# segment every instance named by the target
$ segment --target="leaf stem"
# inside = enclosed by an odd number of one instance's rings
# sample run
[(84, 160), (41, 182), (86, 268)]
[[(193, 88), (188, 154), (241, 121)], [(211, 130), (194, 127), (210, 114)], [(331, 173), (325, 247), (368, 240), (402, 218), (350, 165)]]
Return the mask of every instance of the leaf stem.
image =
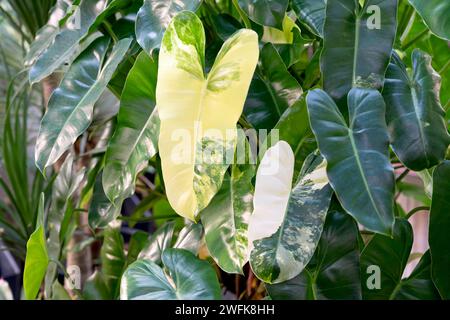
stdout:
[(110, 35), (114, 42), (115, 43), (117, 43), (119, 39), (118, 38), (116, 34), (114, 32), (111, 25), (108, 21), (103, 21), (103, 25), (108, 34)]
[(402, 47), (403, 50), (406, 50), (417, 41), (419, 40), (426, 35), (429, 34), (429, 29), (427, 28), (421, 32), (414, 38), (408, 42), (404, 45)]
[(405, 218), (408, 220), (411, 217), (416, 213), (420, 211), (425, 211), (430, 210), (430, 207), (428, 206), (420, 206), (418, 207), (417, 207), (408, 212), (408, 213)]
[(232, 0), (233, 4), (235, 8), (239, 14), (239, 15), (243, 21), (245, 26), (247, 29), (251, 29), (251, 23), (247, 16), (240, 7), (237, 1), (238, 0)]

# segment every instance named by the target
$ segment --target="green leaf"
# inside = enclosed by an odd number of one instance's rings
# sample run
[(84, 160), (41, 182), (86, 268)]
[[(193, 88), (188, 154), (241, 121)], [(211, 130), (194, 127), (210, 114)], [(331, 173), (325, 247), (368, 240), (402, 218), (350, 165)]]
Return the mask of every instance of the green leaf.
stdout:
[[(228, 273), (236, 273), (243, 274), (242, 268), (248, 262), (248, 240), (247, 236), (248, 222), (253, 209), (253, 190), (252, 179), (255, 173), (255, 165), (250, 163), (249, 159), (246, 159), (231, 166), (231, 174), (226, 173), (221, 188), (212, 200), (210, 204), (201, 212), (201, 219), (205, 229), (205, 240), (209, 252), (221, 269)], [(246, 155), (251, 150), (245, 139), (240, 137), (239, 142), (243, 142), (242, 148), (237, 148), (237, 152), (245, 152)]]
[(161, 256), (164, 250), (169, 249), (172, 243), (174, 229), (175, 225), (174, 222), (167, 222), (162, 226), (155, 231), (152, 235), (148, 242), (140, 253), (138, 258), (152, 261), (158, 264), (161, 262)]
[(96, 178), (94, 186), (92, 200), (89, 207), (88, 217), (89, 225), (92, 230), (99, 228), (106, 228), (110, 222), (114, 221), (120, 214), (122, 205), (123, 198), (120, 198), (113, 202), (109, 200), (104, 191), (102, 182), (103, 172), (101, 172)]
[(281, 57), (274, 47), (271, 43), (266, 43), (261, 51), (260, 58), (255, 75), (251, 83), (247, 99), (245, 105), (245, 114), (249, 122), (257, 129), (271, 129), (275, 126), (281, 115), (299, 99), (302, 93), (302, 89), (298, 82), (289, 72)]
[(130, 240), (128, 245), (127, 260), (127, 266), (134, 262), (138, 257), (139, 254), (145, 246), (148, 240), (148, 234), (145, 232), (138, 230), (136, 232), (131, 235)]
[(266, 285), (269, 295), (274, 299), (305, 300), (327, 300), (346, 299), (350, 300), (361, 299), (361, 284), (359, 274), (359, 264), (358, 227), (352, 218), (343, 212), (342, 208), (336, 209), (333, 208), (328, 212), (323, 232), (314, 255), (304, 271), (298, 276), (290, 280), (283, 283), (272, 285)]
[(103, 245), (101, 249), (102, 272), (104, 276), (105, 282), (114, 298), (119, 294), (119, 283), (126, 266), (126, 256), (124, 250), (124, 241), (119, 228), (110, 227), (104, 230), (104, 238)]
[(176, 14), (184, 10), (191, 11), (195, 11), (201, 5), (201, 0), (181, 0), (177, 1), (157, 0), (145, 0), (137, 15), (136, 20), (136, 33), (137, 41), (147, 54), (151, 54), (155, 48), (159, 48), (165, 31), (169, 24)]
[(204, 69), (205, 53), (205, 32), (201, 21), (193, 12), (183, 11), (173, 19), (164, 35), (162, 47), (159, 54), (158, 83), (156, 92), (157, 108), (161, 121), (158, 145), (167, 197), (172, 207), (179, 215), (195, 221), (199, 212), (207, 206), (222, 184), (223, 176), (229, 164), (227, 160), (235, 149), (237, 132), (236, 124), (241, 114), (252, 76), (257, 63), (259, 51), (257, 34), (253, 30), (243, 29), (237, 32), (224, 43), (209, 74), (205, 77)]
[(259, 24), (264, 26), (268, 26), (276, 28), (282, 30), (282, 25), (288, 5), (289, 1), (287, 0), (238, 0), (239, 6), (243, 9), (250, 19)]
[(439, 294), (431, 278), (431, 259), (430, 252), (426, 251), (422, 257), (414, 270), (408, 278), (402, 280), (397, 291), (395, 295), (395, 299), (400, 300), (436, 300), (440, 299)]
[(110, 141), (106, 152), (105, 165), (103, 177), (103, 187), (108, 198), (113, 202), (118, 198), (126, 198), (134, 194), (136, 175), (145, 168), (150, 158), (156, 154), (159, 129), (159, 118), (155, 109), (155, 98), (157, 70), (157, 62), (148, 56), (145, 52), (141, 52), (137, 58), (135, 63), (128, 75), (121, 97), (120, 107), (114, 134)]
[(308, 92), (307, 101), (311, 126), (318, 142), (319, 149), (327, 161), (327, 173), (331, 184), (345, 210), (369, 230), (390, 235), (394, 221), (393, 206), (394, 186), (395, 182), (393, 169), (389, 160), (389, 142), (385, 120), (385, 105), (381, 95), (377, 90), (353, 88), (348, 95), (348, 104), (350, 119), (350, 127), (346, 122), (335, 103), (323, 90), (318, 89)]
[(173, 248), (185, 249), (191, 252), (195, 255), (197, 255), (201, 245), (202, 244), (203, 228), (201, 224), (190, 223), (184, 227), (179, 233), (176, 241)]
[(44, 195), (41, 194), (38, 211), (38, 214), (35, 231), (31, 235), (27, 243), (27, 249), (23, 279), (24, 292), (27, 300), (31, 300), (35, 299), (38, 293), (46, 272), (49, 260), (46, 244), (44, 225)]
[(450, 12), (450, 2), (446, 0), (430, 0), (426, 1), (420, 0), (409, 0), (410, 4), (414, 7), (421, 17), (422, 17), (426, 24), (433, 33), (442, 38), (450, 41), (450, 17), (448, 13)]
[(132, 264), (125, 272), (122, 278), (121, 285), (121, 292), (120, 296), (122, 300), (212, 300), (221, 298), (220, 286), (213, 268), (208, 262), (199, 260), (191, 252), (181, 249), (167, 249), (162, 256), (163, 263), (168, 270), (169, 275), (165, 274), (163, 270), (158, 265), (151, 261), (147, 260), (139, 260)]
[(36, 164), (41, 171), (55, 162), (76, 140), (89, 126), (92, 120), (94, 102), (98, 100), (112, 76), (117, 66), (125, 54), (131, 42), (129, 38), (121, 40), (115, 45), (109, 58), (100, 71), (104, 55), (109, 42), (108, 38), (99, 38), (92, 43), (74, 62), (62, 81), (49, 100), (48, 109), (42, 120), (35, 152)]
[(295, 12), (299, 18), (302, 23), (308, 27), (308, 29), (316, 35), (322, 37), (326, 14), (326, 0), (292, 0), (292, 8)]
[(111, 300), (115, 298), (111, 293), (105, 281), (103, 274), (99, 271), (95, 271), (93, 275), (87, 279), (84, 285), (83, 291), (82, 295), (85, 300)]
[(383, 91), (383, 96), (386, 103), (386, 118), (394, 151), (401, 162), (414, 171), (420, 171), (434, 166), (444, 159), (447, 148), (450, 142), (450, 137), (447, 131), (445, 120), (445, 112), (439, 102), (439, 93), (436, 89), (440, 83), (440, 77), (431, 65), (431, 56), (417, 49), (412, 52), (413, 74), (408, 73), (406, 66), (394, 52), (386, 74), (386, 79)]
[(52, 293), (51, 300), (72, 300), (69, 294), (65, 289), (63, 285), (60, 284), (58, 280), (56, 280), (53, 282), (52, 289)]
[(251, 268), (257, 277), (267, 283), (279, 283), (293, 278), (301, 273), (313, 255), (321, 235), (332, 194), (332, 190), (328, 183), (326, 172), (326, 162), (321, 156), (313, 154), (306, 160), (301, 173), (294, 187), (292, 188), (294, 168), (294, 153), (287, 142), (281, 141), (266, 151), (257, 171), (254, 199), (254, 211), (250, 218), (248, 229), (248, 236)]
[(74, 54), (81, 39), (86, 36), (90, 27), (95, 20), (97, 15), (102, 11), (104, 6), (100, 5), (97, 0), (81, 0), (79, 6), (75, 7), (76, 11), (71, 15), (75, 18), (72, 23), (64, 28), (55, 37), (52, 45), (45, 50), (38, 58), (31, 68), (29, 75), (30, 82), (33, 83), (40, 81), (50, 74), (57, 68), (70, 58)]
[[(341, 101), (352, 87), (362, 87), (380, 89), (383, 84), (385, 71), (388, 65), (396, 32), (396, 22), (397, 0), (367, 0), (361, 8), (359, 2), (355, 0), (337, 0), (327, 1), (326, 14), (326, 19), (324, 27), (324, 43), (321, 58), (321, 68), (323, 75), (323, 88), (335, 101)], [(375, 22), (379, 22), (378, 27)], [(375, 13), (379, 12), (379, 16)]]
[[(363, 295), (363, 299), (391, 299), (417, 299), (421, 300), (430, 299), (438, 299), (439, 295), (431, 280), (430, 257), (429, 252), (425, 253), (416, 268), (408, 278), (402, 279), (403, 274), (409, 258), (413, 242), (413, 229), (407, 220), (401, 219), (396, 219), (393, 232), (392, 238), (382, 235), (375, 235), (366, 246), (361, 254), (361, 272)], [(379, 286), (376, 285), (376, 277), (379, 277)]]
[(433, 175), (433, 193), (430, 214), (429, 237), (429, 241), (432, 263), (432, 277), (435, 284), (438, 289), (440, 294), (443, 299), (450, 299), (450, 285), (449, 281), (448, 268), (450, 264), (450, 253), (448, 248), (449, 238), (450, 217), (449, 213), (450, 207), (450, 161), (446, 160), (435, 168)]

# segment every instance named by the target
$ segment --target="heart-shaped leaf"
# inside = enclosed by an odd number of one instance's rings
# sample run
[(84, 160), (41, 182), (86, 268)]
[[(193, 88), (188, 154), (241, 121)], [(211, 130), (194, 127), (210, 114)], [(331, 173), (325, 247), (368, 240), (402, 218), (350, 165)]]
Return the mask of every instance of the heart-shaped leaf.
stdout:
[(137, 41), (144, 50), (149, 54), (151, 54), (155, 48), (159, 48), (163, 37), (164, 32), (175, 15), (180, 12), (185, 10), (190, 11), (194, 11), (201, 5), (201, 0), (180, 0), (176, 1), (158, 0), (145, 0), (137, 15), (136, 20), (136, 33)]
[(444, 159), (447, 148), (450, 142), (450, 137), (447, 131), (445, 120), (445, 112), (442, 108), (439, 101), (439, 94), (436, 90), (439, 86), (440, 78), (437, 72), (431, 67), (431, 56), (417, 49), (413, 51), (412, 56), (413, 69), (411, 76), (405, 66), (396, 53), (394, 53), (386, 73), (386, 79), (383, 91), (383, 96), (386, 103), (386, 119), (390, 134), (391, 142), (394, 151), (400, 160), (409, 168), (415, 171), (420, 171), (434, 166)]
[(50, 98), (47, 111), (42, 120), (36, 144), (35, 157), (37, 166), (42, 172), (47, 167), (53, 164), (76, 140), (89, 126), (92, 120), (94, 104), (105, 89), (117, 66), (125, 54), (132, 40), (128, 38), (119, 41), (114, 47), (109, 58), (101, 68), (109, 41), (107, 38), (98, 38), (76, 59), (58, 87)]
[(397, 0), (366, 0), (362, 8), (358, 0), (334, 0), (327, 1), (326, 14), (326, 19), (324, 27), (324, 43), (321, 58), (321, 68), (323, 75), (323, 88), (335, 101), (341, 101), (352, 87), (362, 87), (380, 89), (383, 84), (385, 71), (388, 65), (396, 32)]
[(354, 220), (348, 215), (344, 213), (340, 207), (332, 209), (328, 212), (323, 232), (314, 255), (304, 271), (298, 276), (288, 281), (279, 284), (271, 285), (266, 285), (269, 294), (272, 299), (307, 300), (327, 300), (346, 299), (350, 300), (361, 299), (361, 285), (359, 273), (359, 265), (358, 228)]
[(122, 300), (207, 300), (220, 299), (221, 296), (220, 287), (214, 270), (208, 262), (199, 260), (189, 251), (182, 249), (168, 249), (163, 252), (162, 259), (163, 263), (168, 270), (169, 276), (158, 265), (151, 261), (147, 260), (138, 260), (131, 265), (125, 272), (122, 278), (121, 285), (121, 292), (120, 296)]
[(394, 191), (394, 172), (389, 160), (389, 142), (385, 120), (385, 105), (381, 95), (377, 90), (353, 88), (348, 95), (348, 104), (350, 120), (350, 125), (348, 125), (335, 103), (323, 90), (318, 89), (308, 92), (307, 102), (311, 126), (318, 142), (319, 149), (327, 161), (327, 173), (331, 184), (345, 210), (369, 230), (390, 235), (394, 221), (393, 201)]
[(294, 155), (292, 149), (286, 142), (281, 141), (267, 150), (260, 164), (256, 177), (256, 182), (254, 198), (254, 210), (249, 222), (248, 233), (250, 252), (250, 264), (256, 276), (267, 283), (279, 283), (291, 279), (296, 276), (302, 271), (313, 255), (322, 231), (332, 194), (332, 190), (328, 183), (328, 179), (326, 175), (326, 163), (321, 156), (313, 154), (306, 160), (297, 182), (293, 189)]
[(450, 41), (450, 17), (448, 13), (450, 12), (450, 2), (447, 0), (429, 0), (425, 1), (421, 0), (409, 0), (409, 1), (423, 19), (432, 32), (438, 36), (449, 41)]
[(106, 153), (103, 180), (103, 188), (109, 199), (113, 202), (118, 198), (125, 199), (133, 194), (136, 177), (140, 171), (144, 169), (150, 158), (156, 154), (159, 129), (159, 118), (155, 110), (155, 98), (157, 70), (157, 61), (149, 57), (145, 52), (141, 52), (129, 73), (121, 97), (121, 103), (114, 134), (109, 143)]
[(224, 174), (228, 166), (226, 159), (233, 154), (236, 143), (236, 124), (241, 114), (248, 89), (258, 58), (258, 38), (255, 32), (245, 29), (238, 31), (224, 43), (208, 76), (204, 76), (205, 36), (202, 22), (194, 13), (186, 11), (177, 15), (170, 24), (165, 34), (159, 56), (159, 65), (156, 95), (157, 99), (157, 109), (161, 120), (159, 140), (158, 144), (167, 196), (172, 207), (180, 215), (193, 220), (202, 209), (206, 207), (212, 198), (220, 188)]

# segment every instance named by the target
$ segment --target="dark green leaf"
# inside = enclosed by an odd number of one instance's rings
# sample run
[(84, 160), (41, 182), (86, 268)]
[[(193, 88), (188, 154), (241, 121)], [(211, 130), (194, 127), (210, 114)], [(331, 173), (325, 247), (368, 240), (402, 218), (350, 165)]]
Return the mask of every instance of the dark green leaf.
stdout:
[(147, 244), (144, 248), (140, 253), (138, 257), (140, 259), (144, 259), (152, 261), (158, 264), (161, 262), (161, 256), (164, 250), (170, 248), (172, 242), (174, 230), (174, 222), (168, 222), (156, 230), (152, 235)]
[(433, 173), (433, 191), (430, 215), (429, 240), (432, 263), (432, 277), (435, 284), (438, 289), (440, 294), (443, 299), (450, 299), (450, 285), (449, 276), (450, 254), (449, 247), (450, 209), (450, 161), (447, 160), (436, 167)]
[(130, 239), (128, 246), (127, 261), (127, 265), (129, 265), (135, 261), (147, 242), (148, 238), (148, 234), (145, 232), (138, 230), (134, 233), (133, 233)]
[(99, 271), (95, 271), (93, 275), (85, 282), (83, 290), (83, 298), (87, 300), (111, 300), (115, 298), (112, 294), (105, 281), (103, 274)]
[(292, 7), (301, 22), (309, 28), (311, 32), (321, 37), (323, 36), (323, 29), (325, 21), (326, 0), (292, 0)]
[(183, 249), (187, 250), (191, 252), (195, 255), (197, 255), (200, 248), (203, 234), (203, 228), (201, 224), (190, 223), (186, 226), (179, 232), (178, 237), (173, 247), (176, 248)]
[[(397, 0), (370, 0), (364, 1), (364, 7), (360, 7), (358, 0), (336, 0), (327, 2), (326, 13), (326, 19), (324, 27), (324, 43), (321, 58), (321, 69), (323, 73), (323, 88), (334, 99), (340, 102), (352, 87), (363, 87), (380, 89), (383, 84), (385, 71), (388, 65), (396, 32), (396, 22)], [(379, 16), (375, 13), (379, 12)]]
[(390, 133), (391, 143), (396, 154), (401, 162), (414, 171), (418, 171), (433, 167), (444, 159), (447, 148), (450, 142), (450, 137), (447, 131), (446, 124), (444, 119), (445, 113), (439, 102), (439, 93), (435, 90), (439, 86), (440, 78), (431, 65), (431, 56), (419, 50), (414, 50), (412, 57), (413, 68), (411, 76), (407, 71), (406, 67), (396, 53), (393, 54), (391, 62), (386, 73), (386, 80), (383, 90), (383, 96), (386, 103), (386, 119)]
[(105, 282), (114, 298), (118, 295), (120, 278), (126, 266), (126, 258), (124, 250), (124, 241), (119, 228), (110, 227), (104, 230), (104, 239), (101, 251), (102, 272), (104, 276)]
[(408, 0), (411, 4), (421, 16), (427, 25), (433, 33), (442, 38), (450, 41), (450, 2), (447, 0), (429, 0), (425, 1), (421, 0)]
[(167, 249), (162, 256), (163, 262), (170, 275), (166, 275), (162, 269), (152, 261), (146, 260), (139, 260), (132, 264), (124, 273), (121, 284), (121, 299), (126, 300), (207, 300), (220, 299), (221, 295), (219, 282), (213, 268), (208, 262), (199, 260), (191, 252), (181, 249)]
[(239, 5), (247, 14), (251, 20), (261, 25), (266, 26), (274, 27), (282, 30), (282, 23), (288, 6), (289, 0), (238, 0)]

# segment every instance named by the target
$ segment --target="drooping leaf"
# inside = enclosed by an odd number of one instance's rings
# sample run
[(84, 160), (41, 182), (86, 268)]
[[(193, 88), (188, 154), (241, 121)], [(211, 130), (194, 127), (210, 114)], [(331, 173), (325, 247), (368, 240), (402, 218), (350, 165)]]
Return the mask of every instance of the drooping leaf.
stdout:
[(143, 249), (138, 256), (138, 259), (143, 259), (152, 261), (158, 265), (161, 261), (161, 257), (164, 250), (170, 248), (172, 242), (174, 230), (174, 222), (168, 222), (157, 229), (152, 235)]
[(159, 140), (159, 148), (166, 191), (169, 202), (175, 211), (182, 216), (194, 220), (199, 212), (206, 207), (221, 185), (224, 173), (228, 166), (226, 156), (233, 153), (236, 142), (236, 124), (241, 114), (248, 89), (258, 58), (257, 34), (250, 30), (244, 29), (236, 33), (224, 43), (209, 74), (204, 78), (205, 36), (203, 26), (199, 18), (193, 13), (185, 11), (177, 15), (170, 24), (163, 38), (163, 43), (159, 56), (159, 65), (156, 95), (157, 99), (157, 109), (161, 120)]
[(239, 5), (247, 14), (251, 20), (261, 25), (273, 27), (282, 30), (282, 25), (288, 5), (289, 1), (287, 0), (238, 0)]
[(279, 284), (271, 285), (265, 285), (272, 299), (307, 300), (347, 299), (350, 300), (357, 299), (361, 299), (361, 285), (359, 271), (358, 229), (354, 220), (340, 209), (333, 208), (328, 212), (323, 232), (314, 255), (304, 271), (298, 276), (288, 281)]
[(113, 202), (107, 197), (105, 192), (103, 188), (102, 179), (104, 172), (101, 172), (96, 178), (93, 190), (92, 200), (89, 207), (88, 216), (89, 225), (92, 230), (99, 228), (106, 228), (110, 222), (114, 220), (120, 215), (123, 198), (118, 198)]
[(104, 241), (101, 250), (102, 272), (105, 282), (113, 297), (118, 296), (119, 290), (119, 285), (122, 274), (124, 272), (126, 265), (126, 256), (124, 250), (124, 241), (119, 229), (115, 227), (110, 227), (104, 230)]
[(423, 19), (432, 32), (438, 36), (449, 41), (450, 41), (450, 17), (448, 13), (450, 12), (450, 2), (446, 0), (431, 0), (427, 1), (417, 0), (409, 0), (409, 1)]
[(429, 241), (432, 263), (432, 278), (440, 294), (443, 299), (450, 299), (450, 287), (448, 269), (450, 262), (450, 253), (448, 248), (450, 220), (449, 209), (450, 211), (450, 161), (446, 160), (435, 168), (433, 175), (433, 191), (430, 215), (429, 236)]
[(261, 51), (260, 60), (253, 79), (251, 83), (248, 96), (245, 105), (245, 114), (249, 122), (257, 129), (272, 129), (275, 125), (285, 110), (293, 105), (300, 97), (302, 93), (302, 89), (298, 82), (289, 72), (279, 54), (271, 43), (266, 43)]
[(326, 5), (327, 0), (292, 0), (292, 7), (301, 22), (309, 28), (309, 30), (318, 36), (323, 37), (323, 29), (325, 21), (325, 17)]
[(79, 6), (76, 7), (76, 11), (72, 13), (73, 21), (59, 32), (55, 37), (52, 45), (45, 50), (38, 58), (31, 68), (29, 75), (30, 82), (33, 83), (37, 82), (49, 75), (57, 68), (67, 60), (75, 53), (79, 41), (87, 34), (90, 27), (95, 20), (97, 16), (103, 9), (106, 1), (100, 2), (96, 0), (81, 0)]
[(136, 177), (140, 171), (144, 169), (148, 161), (157, 151), (157, 144), (159, 129), (159, 118), (155, 110), (155, 98), (157, 70), (157, 61), (149, 57), (145, 52), (141, 52), (129, 73), (121, 97), (121, 103), (114, 135), (110, 141), (106, 152), (105, 165), (103, 177), (103, 187), (108, 198), (113, 202), (118, 198), (126, 198), (133, 195)]
[(293, 278), (301, 273), (313, 255), (321, 235), (332, 194), (332, 190), (328, 183), (326, 172), (326, 163), (321, 156), (313, 154), (306, 160), (301, 173), (294, 187), (292, 189), (294, 166), (294, 154), (288, 143), (281, 141), (267, 150), (257, 172), (254, 199), (254, 210), (249, 222), (248, 235), (251, 267), (256, 276), (267, 283), (279, 283)]
[(155, 48), (159, 48), (163, 37), (164, 32), (175, 15), (180, 12), (185, 10), (190, 11), (194, 11), (201, 5), (201, 0), (180, 0), (176, 1), (158, 0), (144, 0), (143, 5), (138, 12), (136, 19), (136, 31), (137, 41), (147, 54), (151, 54)]
[(255, 173), (255, 165), (250, 162), (251, 156), (247, 156), (250, 151), (250, 147), (246, 142), (245, 137), (239, 136), (238, 143), (242, 145), (242, 149), (238, 147), (236, 153), (245, 152), (244, 159), (238, 162), (236, 156), (235, 163), (231, 167), (231, 174), (226, 173), (221, 188), (212, 200), (210, 204), (201, 212), (201, 219), (205, 229), (205, 240), (209, 252), (221, 269), (228, 273), (243, 273), (242, 269), (248, 260), (248, 239), (247, 234), (249, 218), (253, 210), (253, 190), (252, 179)]
[(125, 54), (131, 42), (128, 38), (119, 41), (114, 47), (110, 56), (100, 71), (104, 56), (109, 42), (108, 38), (99, 38), (92, 43), (74, 62), (58, 88), (54, 92), (49, 100), (48, 109), (42, 120), (35, 152), (36, 164), (41, 171), (55, 162), (75, 141), (88, 127), (92, 120), (93, 106), (104, 90), (117, 66)]
[(313, 90), (308, 93), (307, 102), (311, 126), (318, 142), (319, 149), (327, 161), (327, 173), (331, 184), (345, 210), (369, 230), (390, 235), (394, 221), (393, 205), (394, 185), (394, 178), (393, 169), (390, 163), (388, 150), (389, 142), (385, 120), (385, 105), (381, 95), (377, 90), (353, 88), (348, 95), (348, 103), (350, 122), (350, 127), (329, 95), (319, 89)]
[(44, 194), (41, 194), (39, 205), (37, 221), (35, 230), (30, 237), (27, 243), (27, 251), (23, 279), (24, 292), (27, 300), (32, 300), (36, 298), (43, 280), (48, 266), (49, 260), (46, 244), (44, 225)]
[(138, 260), (131, 265), (125, 272), (122, 278), (120, 299), (125, 300), (207, 300), (220, 299), (221, 295), (220, 291), (220, 287), (214, 270), (208, 262), (199, 260), (191, 252), (181, 249), (168, 249), (162, 254), (162, 259), (165, 266), (169, 272), (168, 276), (155, 262), (147, 260)]
[(341, 101), (352, 87), (362, 87), (379, 89), (383, 86), (384, 74), (388, 64), (396, 32), (396, 22), (397, 0), (366, 0), (362, 8), (357, 0), (336, 0), (327, 2), (326, 12), (327, 16), (324, 27), (324, 43), (321, 58), (321, 68), (323, 75), (323, 88), (335, 101)]
[(415, 171), (423, 170), (434, 166), (444, 159), (447, 148), (450, 142), (450, 137), (447, 131), (445, 120), (445, 113), (440, 104), (438, 91), (440, 80), (438, 73), (431, 67), (431, 57), (418, 49), (412, 52), (412, 61), (413, 65), (412, 74), (408, 73), (406, 67), (395, 52), (386, 73), (386, 79), (383, 91), (383, 96), (386, 103), (386, 119), (390, 134), (391, 142), (394, 151), (400, 160), (409, 168)]

